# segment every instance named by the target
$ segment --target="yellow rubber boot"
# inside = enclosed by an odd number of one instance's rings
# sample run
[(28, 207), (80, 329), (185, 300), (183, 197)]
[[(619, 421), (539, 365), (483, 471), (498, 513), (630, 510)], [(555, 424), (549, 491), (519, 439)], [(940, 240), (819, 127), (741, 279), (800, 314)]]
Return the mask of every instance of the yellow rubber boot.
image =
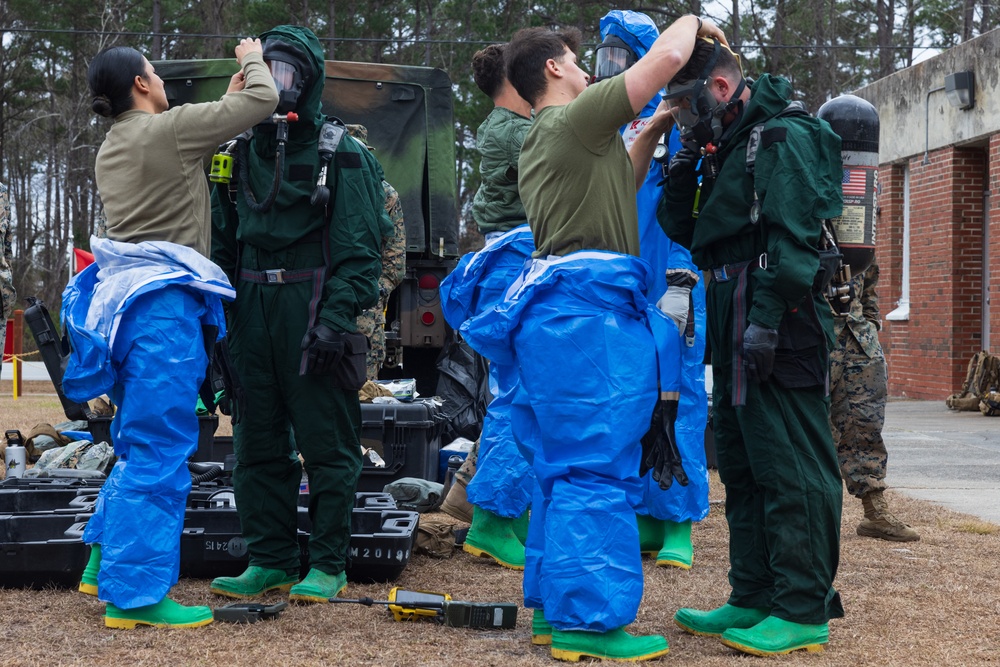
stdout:
[(88, 562), (82, 574), (80, 583), (78, 588), (79, 592), (94, 596), (98, 596), (98, 578), (101, 562), (101, 544), (92, 544)]
[(552, 645), (552, 639), (553, 627), (544, 619), (544, 613), (542, 609), (534, 609), (532, 619), (532, 632), (531, 643), (534, 645)]
[(656, 566), (665, 566), (676, 567), (687, 570), (693, 566), (693, 547), (691, 539), (691, 530), (692, 524), (690, 520), (683, 522), (663, 521), (663, 538), (662, 547), (656, 557)]
[(207, 625), (213, 622), (212, 610), (206, 606), (185, 606), (165, 597), (160, 603), (132, 609), (121, 609), (110, 603), (106, 604), (105, 619), (105, 625), (110, 628), (125, 629), (133, 629), (139, 625), (158, 627), (183, 628), (198, 627)]
[(603, 633), (580, 631), (564, 631), (553, 628), (551, 655), (554, 659), (577, 662), (583, 658), (595, 658), (614, 661), (631, 662), (650, 660), (668, 654), (668, 644), (666, 638), (658, 635), (640, 636), (632, 636), (622, 628)]
[(804, 650), (808, 652), (821, 652), (828, 641), (828, 624), (799, 624), (772, 616), (768, 617), (751, 628), (743, 629), (731, 629), (724, 632), (721, 637), (723, 644), (745, 653), (760, 656), (767, 656), (791, 653), (798, 650)]
[(491, 558), (502, 566), (516, 570), (523, 570), (525, 565), (525, 548), (514, 531), (514, 525), (517, 519), (505, 518), (474, 505), (473, 520), (463, 545), (463, 550), (475, 556)]

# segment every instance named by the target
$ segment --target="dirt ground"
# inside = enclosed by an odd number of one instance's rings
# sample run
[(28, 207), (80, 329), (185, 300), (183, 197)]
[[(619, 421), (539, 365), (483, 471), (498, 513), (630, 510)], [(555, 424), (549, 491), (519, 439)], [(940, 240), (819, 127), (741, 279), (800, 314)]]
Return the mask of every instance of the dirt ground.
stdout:
[[(722, 508), (722, 488), (713, 472), (710, 517), (694, 526), (695, 566), (689, 571), (657, 567), (647, 559), (645, 594), (632, 632), (666, 634), (671, 653), (654, 663), (716, 666), (789, 665), (832, 666), (981, 665), (1000, 664), (1000, 587), (997, 564), (1000, 559), (1000, 527), (892, 492), (887, 495), (894, 510), (922, 534), (918, 543), (898, 544), (857, 537), (854, 530), (862, 515), (859, 501), (845, 495), (840, 565), (836, 581), (847, 615), (830, 623), (830, 642), (825, 652), (764, 659), (741, 655), (713, 639), (686, 635), (670, 621), (680, 606), (711, 608), (725, 601), (727, 593), (727, 529)], [(130, 631), (104, 629), (101, 616), (103, 605), (94, 598), (69, 590), (0, 590), (0, 626), (3, 630), (1, 665), (221, 665), (524, 666), (554, 664), (546, 648), (530, 646), (530, 613), (520, 608), (516, 630), (479, 631), (448, 628), (430, 623), (395, 623), (383, 609), (349, 605), (290, 606), (277, 620), (244, 626), (215, 623), (202, 629), (164, 631), (147, 628)], [(462, 600), (521, 602), (520, 574), (458, 551), (448, 560), (415, 555), (399, 579), (391, 584), (350, 584), (344, 596), (384, 598), (391, 585), (448, 592)], [(37, 421), (62, 419), (56, 396), (27, 394), (17, 401), (10, 399), (10, 383), (0, 383), (0, 427), (28, 429)], [(171, 594), (182, 603), (220, 606), (228, 602), (209, 593), (206, 580), (182, 580)], [(264, 598), (274, 602), (284, 597), (277, 593)]]

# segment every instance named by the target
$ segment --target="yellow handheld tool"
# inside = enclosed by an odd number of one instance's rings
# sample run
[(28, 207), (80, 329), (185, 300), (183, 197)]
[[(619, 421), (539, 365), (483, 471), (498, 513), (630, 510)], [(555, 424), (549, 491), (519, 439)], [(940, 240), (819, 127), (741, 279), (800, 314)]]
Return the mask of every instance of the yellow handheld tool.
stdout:
[(450, 595), (443, 593), (411, 590), (393, 587), (388, 594), (388, 607), (395, 621), (418, 620), (422, 617), (437, 617), (441, 615), (444, 603), (452, 599)]

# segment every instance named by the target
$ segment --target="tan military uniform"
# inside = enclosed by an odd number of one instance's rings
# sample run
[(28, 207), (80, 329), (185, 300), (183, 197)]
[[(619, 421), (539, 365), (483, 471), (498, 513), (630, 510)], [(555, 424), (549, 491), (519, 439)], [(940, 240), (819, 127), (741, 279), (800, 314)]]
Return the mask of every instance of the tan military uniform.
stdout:
[[(393, 223), (393, 234), (382, 238), (382, 270), (379, 282), (379, 301), (374, 307), (363, 312), (357, 319), (357, 329), (369, 339), (369, 350), (367, 358), (367, 379), (372, 381), (377, 379), (379, 370), (386, 354), (385, 333), (385, 312), (389, 295), (402, 281), (405, 274), (405, 225), (398, 193), (389, 183), (383, 180), (383, 187), (385, 191), (385, 209)], [(361, 125), (352, 124), (347, 126), (349, 134), (367, 145), (367, 129)]]

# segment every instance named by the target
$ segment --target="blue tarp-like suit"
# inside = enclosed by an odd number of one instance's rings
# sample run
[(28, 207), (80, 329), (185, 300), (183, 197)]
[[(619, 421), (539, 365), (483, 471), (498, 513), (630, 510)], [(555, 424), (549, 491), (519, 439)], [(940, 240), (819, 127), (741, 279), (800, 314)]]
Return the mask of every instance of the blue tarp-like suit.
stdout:
[[(705, 385), (704, 359), (706, 335), (706, 301), (704, 285), (700, 282), (692, 290), (694, 333), (690, 346), (685, 339), (680, 346), (681, 392), (675, 428), (678, 446), (689, 481), (687, 486), (673, 484), (669, 490), (663, 492), (649, 474), (644, 477), (644, 508), (638, 510), (657, 519), (679, 522), (703, 520), (708, 513), (708, 479), (704, 448), (704, 433), (707, 421), (707, 396)], [(662, 194), (663, 171), (660, 163), (653, 162), (637, 195), (640, 247), (640, 254), (653, 268), (645, 294), (653, 304), (667, 289), (665, 274), (667, 269), (687, 269), (699, 273), (688, 250), (681, 245), (671, 242), (657, 222), (656, 209)], [(600, 20), (601, 39), (613, 34), (623, 40), (634, 52), (637, 59), (645, 55), (659, 35), (656, 25), (644, 14), (629, 10), (612, 10)], [(640, 112), (637, 119), (621, 130), (628, 147), (661, 102), (658, 94)], [(681, 147), (676, 129), (671, 133), (669, 147), (671, 155)]]
[(503, 304), (465, 321), (460, 330), (472, 346), (489, 359), (519, 368), (523, 390), (513, 394), (512, 421), (515, 439), (533, 466), (538, 483), (529, 528), (524, 579), (525, 606), (544, 610), (545, 618), (557, 629), (585, 629), (602, 633), (633, 623), (644, 588), (635, 511), (644, 490), (638, 472), (641, 454), (640, 443), (657, 399), (657, 364), (652, 327), (677, 327), (647, 300), (645, 293), (650, 267), (641, 258), (603, 251), (581, 251), (562, 257), (531, 260), (509, 291)]
[[(530, 465), (516, 446), (511, 429), (511, 402), (520, 385), (517, 367), (494, 359), (490, 359), (491, 394), (495, 395), (488, 408), (480, 439), (477, 470), (467, 489), (468, 501), (502, 517), (515, 518), (521, 516), (530, 505), (534, 486), (534, 477)], [(486, 245), (478, 253), (464, 255), (455, 270), (443, 281), (440, 289), (442, 308), (446, 319), (453, 328), (459, 329), (466, 320), (502, 304), (504, 295), (534, 251), (534, 242), (529, 226), (524, 224), (501, 234), (488, 234)]]
[(208, 362), (202, 325), (218, 326), (220, 337), (226, 332), (220, 299), (233, 300), (235, 293), (222, 271), (195, 250), (167, 242), (124, 243), (94, 238), (90, 239), (96, 262), (72, 279), (63, 294), (62, 320), (72, 342), (72, 351), (64, 377), (64, 392), (70, 399), (82, 402), (107, 393), (119, 408), (111, 425), (117, 462), (101, 490), (83, 540), (103, 547), (98, 583), (100, 599), (126, 609), (159, 603), (178, 579), (180, 536), (191, 479), (185, 463), (197, 448), (199, 426), (194, 408)]

